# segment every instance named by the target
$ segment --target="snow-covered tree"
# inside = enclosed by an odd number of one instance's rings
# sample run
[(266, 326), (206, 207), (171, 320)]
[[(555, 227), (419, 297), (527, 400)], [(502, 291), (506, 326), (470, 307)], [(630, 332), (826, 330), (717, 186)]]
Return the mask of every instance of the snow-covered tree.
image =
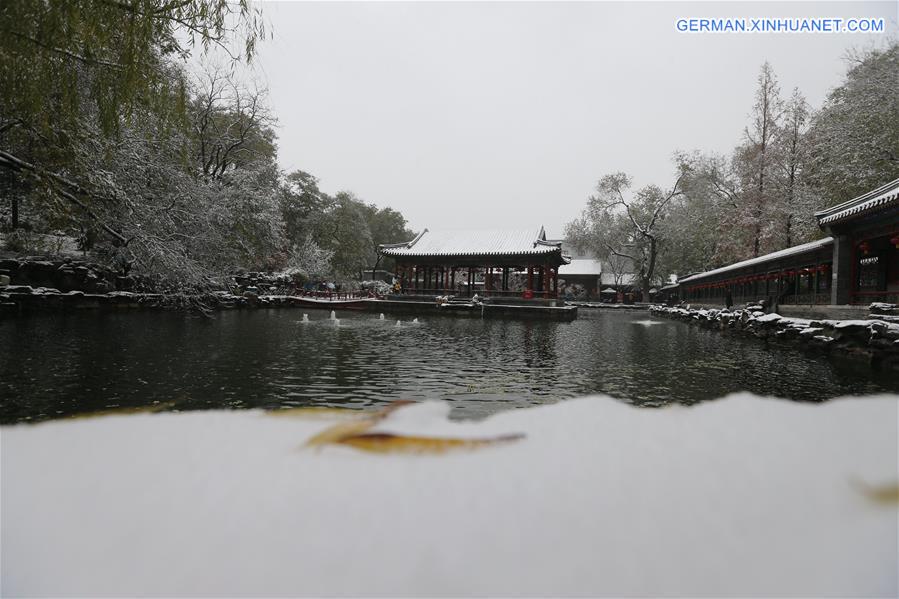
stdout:
[(899, 93), (899, 42), (894, 41), (886, 48), (854, 53), (849, 56), (850, 67), (843, 82), (830, 93), (820, 111), (814, 115), (809, 133), (809, 179), (820, 195), (819, 206), (831, 205), (861, 194), (899, 177)]
[(782, 249), (807, 241), (816, 233), (817, 225), (813, 215), (816, 207), (815, 195), (806, 182), (805, 171), (808, 154), (806, 135), (810, 113), (810, 107), (801, 92), (796, 88), (784, 106), (781, 122), (773, 143), (774, 173), (772, 189), (773, 201), (772, 219), (769, 225), (773, 230), (771, 237), (774, 242), (772, 250)]
[(766, 237), (771, 236), (767, 226), (771, 219), (774, 192), (773, 187), (773, 171), (775, 167), (773, 156), (773, 144), (776, 137), (782, 112), (782, 104), (777, 78), (770, 64), (766, 62), (762, 65), (758, 78), (758, 85), (749, 124), (744, 131), (744, 142), (734, 153), (734, 168), (740, 179), (742, 191), (734, 224), (748, 235), (752, 256), (757, 256), (762, 252)]
[(673, 202), (683, 194), (684, 172), (680, 173), (673, 186), (666, 190), (651, 184), (631, 193), (632, 179), (624, 173), (618, 172), (601, 177), (596, 187), (596, 194), (590, 197), (582, 216), (566, 226), (566, 236), (578, 249), (589, 249), (607, 261), (610, 257), (627, 260), (633, 264), (634, 274), (642, 290), (643, 301), (649, 301), (649, 292), (652, 285), (658, 283), (657, 264), (666, 239), (666, 229), (661, 225), (669, 213)]

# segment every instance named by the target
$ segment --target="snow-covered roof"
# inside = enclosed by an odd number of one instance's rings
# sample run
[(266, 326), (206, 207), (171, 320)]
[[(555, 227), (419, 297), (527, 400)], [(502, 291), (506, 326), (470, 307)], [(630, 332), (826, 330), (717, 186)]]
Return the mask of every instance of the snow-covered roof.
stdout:
[(572, 259), (570, 263), (559, 267), (558, 271), (559, 277), (572, 276), (600, 276), (602, 273), (602, 266), (601, 261), (593, 259)]
[(390, 256), (450, 256), (545, 254), (562, 251), (559, 243), (547, 242), (543, 226), (536, 229), (516, 230), (452, 230), (432, 231), (426, 229), (414, 239), (405, 243), (380, 245), (379, 250), (382, 254)]
[(706, 272), (695, 274), (680, 280), (681, 284), (698, 280), (755, 265), (762, 264), (791, 256), (808, 252), (831, 245), (833, 242), (833, 237), (827, 237), (820, 240), (788, 248), (768, 254), (739, 262)]
[(879, 188), (835, 206), (815, 213), (819, 225), (827, 225), (859, 215), (890, 204), (899, 203), (899, 179), (896, 179)]

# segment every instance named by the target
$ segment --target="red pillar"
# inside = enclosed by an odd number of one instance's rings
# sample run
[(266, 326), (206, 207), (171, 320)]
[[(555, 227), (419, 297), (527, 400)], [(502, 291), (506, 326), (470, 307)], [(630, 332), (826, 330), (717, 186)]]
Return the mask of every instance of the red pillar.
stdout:
[(543, 288), (544, 294), (544, 298), (548, 298), (550, 291), (549, 287), (550, 285), (550, 273), (548, 267), (543, 267), (544, 283)]

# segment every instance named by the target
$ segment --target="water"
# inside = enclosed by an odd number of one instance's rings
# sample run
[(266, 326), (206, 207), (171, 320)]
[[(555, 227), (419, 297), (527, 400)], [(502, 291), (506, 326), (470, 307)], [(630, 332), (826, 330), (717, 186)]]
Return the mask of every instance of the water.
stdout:
[(584, 310), (572, 323), (488, 320), (434, 316), (423, 319), (415, 326), (402, 316), (401, 327), (366, 313), (339, 312), (332, 321), (327, 312), (313, 312), (304, 326), (300, 314), (292, 309), (220, 312), (211, 319), (161, 312), (53, 315), (0, 321), (0, 423), (35, 420), (105, 409), (171, 403), (174, 410), (325, 405), (363, 408), (398, 399), (444, 399), (453, 402), (455, 417), (477, 417), (504, 409), (547, 403), (591, 393), (605, 393), (632, 403), (654, 406), (672, 402), (691, 403), (741, 390), (815, 402), (840, 395), (899, 391), (899, 377), (849, 365), (845, 367), (790, 349), (635, 313)]

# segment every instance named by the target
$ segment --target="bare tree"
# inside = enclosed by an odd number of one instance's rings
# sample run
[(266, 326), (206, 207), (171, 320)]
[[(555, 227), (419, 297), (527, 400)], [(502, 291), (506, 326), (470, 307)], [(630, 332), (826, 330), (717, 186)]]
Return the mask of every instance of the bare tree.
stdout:
[(273, 128), (276, 122), (266, 103), (267, 90), (256, 86), (251, 87), (237, 82), (233, 72), (217, 67), (210, 67), (197, 78), (192, 117), (196, 148), (196, 158), (203, 178), (207, 180), (220, 179), (226, 172), (254, 159), (261, 153), (272, 158), (275, 152)]
[(650, 288), (657, 278), (656, 269), (658, 260), (665, 238), (665, 228), (661, 226), (675, 200), (683, 194), (683, 183), (687, 173), (681, 172), (671, 188), (666, 190), (650, 184), (630, 194), (632, 180), (628, 175), (619, 172), (603, 176), (596, 186), (597, 194), (589, 198), (587, 207), (581, 217), (567, 226), (566, 235), (578, 247), (589, 247), (605, 260), (614, 259), (628, 260), (632, 263), (642, 291), (643, 301), (649, 301)]
[(772, 167), (772, 144), (777, 133), (782, 111), (782, 104), (778, 82), (771, 65), (766, 61), (762, 66), (758, 79), (758, 86), (750, 124), (744, 131), (745, 143), (738, 150), (735, 156), (736, 166), (744, 181), (744, 192), (742, 200), (744, 215), (744, 222), (751, 230), (753, 257), (761, 254), (764, 225), (771, 202), (771, 184), (769, 177)]

